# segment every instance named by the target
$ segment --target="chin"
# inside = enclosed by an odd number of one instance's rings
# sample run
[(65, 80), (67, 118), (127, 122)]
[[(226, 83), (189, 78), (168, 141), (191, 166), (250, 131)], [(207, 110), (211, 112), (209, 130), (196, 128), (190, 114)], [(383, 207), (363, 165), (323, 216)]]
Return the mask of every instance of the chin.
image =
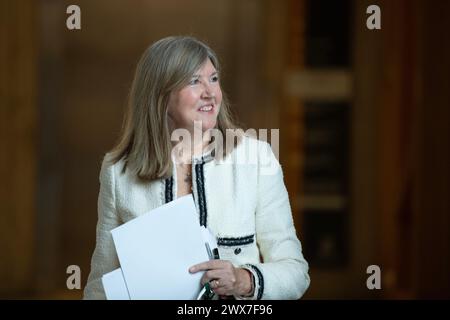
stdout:
[(204, 132), (208, 130), (212, 129), (216, 127), (216, 123), (218, 122), (215, 121), (213, 122), (202, 123), (202, 131)]
[(207, 117), (203, 118), (199, 118), (188, 121), (187, 120), (186, 124), (189, 123), (191, 124), (188, 126), (184, 126), (185, 128), (189, 128), (189, 127), (193, 129), (193, 123), (197, 121), (201, 121), (202, 123), (202, 132), (204, 132), (210, 129), (212, 129), (216, 127), (217, 121), (217, 117), (211, 117), (205, 118)]
[(195, 120), (197, 121), (201, 121), (202, 123), (202, 131), (204, 132), (210, 129), (212, 129), (216, 127), (217, 121), (217, 117), (207, 117), (209, 118), (197, 119)]

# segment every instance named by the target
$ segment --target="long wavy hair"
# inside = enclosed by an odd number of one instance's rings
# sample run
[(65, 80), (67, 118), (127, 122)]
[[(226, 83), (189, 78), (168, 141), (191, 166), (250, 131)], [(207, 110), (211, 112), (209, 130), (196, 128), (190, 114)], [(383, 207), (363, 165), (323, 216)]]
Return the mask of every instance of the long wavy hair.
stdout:
[[(218, 58), (214, 51), (204, 43), (190, 36), (170, 36), (162, 39), (154, 43), (147, 48), (140, 59), (137, 66), (129, 95), (121, 133), (118, 141), (109, 154), (109, 160), (112, 164), (124, 159), (123, 173), (128, 170), (141, 179), (150, 180), (169, 177), (172, 173), (172, 165), (171, 157), (172, 147), (168, 113), (168, 104), (170, 93), (187, 85), (194, 74), (208, 58), (219, 73), (220, 67)], [(227, 98), (224, 93), (217, 119), (216, 127), (225, 138), (227, 129), (237, 129)], [(223, 151), (229, 153), (230, 150)]]

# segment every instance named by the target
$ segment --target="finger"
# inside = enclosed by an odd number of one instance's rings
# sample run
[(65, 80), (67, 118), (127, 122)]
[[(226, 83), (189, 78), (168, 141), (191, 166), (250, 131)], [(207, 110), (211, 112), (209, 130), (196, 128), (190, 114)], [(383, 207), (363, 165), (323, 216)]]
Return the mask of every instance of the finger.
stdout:
[(218, 289), (221, 285), (221, 283), (219, 279), (214, 279), (210, 281), (210, 285), (212, 289)]
[(214, 288), (213, 290), (217, 295), (222, 296), (227, 296), (232, 295), (231, 291), (228, 289), (222, 286), (217, 287), (219, 288)]
[(211, 269), (217, 269), (222, 268), (226, 266), (226, 261), (220, 260), (211, 260), (209, 261), (203, 262), (201, 263), (190, 267), (189, 270), (190, 273), (194, 273), (199, 271), (203, 271)]
[(207, 282), (210, 282), (211, 280), (223, 278), (223, 274), (220, 270), (216, 269), (211, 269), (213, 270), (206, 271), (203, 275), (201, 280), (201, 284), (203, 285)]

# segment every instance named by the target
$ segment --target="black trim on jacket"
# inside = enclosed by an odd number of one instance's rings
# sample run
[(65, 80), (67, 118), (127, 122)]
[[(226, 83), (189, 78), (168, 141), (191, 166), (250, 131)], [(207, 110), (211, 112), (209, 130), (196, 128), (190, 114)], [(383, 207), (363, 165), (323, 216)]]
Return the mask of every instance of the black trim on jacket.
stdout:
[(196, 164), (195, 165), (196, 182), (197, 188), (197, 192), (198, 200), (200, 215), (200, 225), (206, 227), (207, 225), (207, 214), (206, 199), (205, 195), (204, 174), (204, 166), (205, 162), (203, 158), (200, 163)]
[(261, 300), (263, 295), (264, 289), (264, 279), (262, 274), (258, 267), (255, 267), (257, 266), (251, 264), (247, 264), (247, 266), (251, 267), (255, 272), (257, 274), (259, 285), (257, 296), (257, 300)]
[(172, 177), (165, 179), (165, 203), (167, 203), (173, 201), (173, 177)]
[(248, 235), (250, 236), (238, 237), (231, 237), (217, 238), (217, 245), (222, 246), (234, 246), (245, 245), (250, 244), (254, 242), (254, 235)]

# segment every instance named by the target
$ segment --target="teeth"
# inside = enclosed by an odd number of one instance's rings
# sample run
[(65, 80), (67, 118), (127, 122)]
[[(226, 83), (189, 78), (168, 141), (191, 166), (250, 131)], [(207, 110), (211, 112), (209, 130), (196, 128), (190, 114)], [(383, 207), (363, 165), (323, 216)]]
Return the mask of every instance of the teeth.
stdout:
[(200, 108), (200, 111), (211, 111), (212, 110), (212, 106), (210, 105), (208, 106), (204, 106)]

